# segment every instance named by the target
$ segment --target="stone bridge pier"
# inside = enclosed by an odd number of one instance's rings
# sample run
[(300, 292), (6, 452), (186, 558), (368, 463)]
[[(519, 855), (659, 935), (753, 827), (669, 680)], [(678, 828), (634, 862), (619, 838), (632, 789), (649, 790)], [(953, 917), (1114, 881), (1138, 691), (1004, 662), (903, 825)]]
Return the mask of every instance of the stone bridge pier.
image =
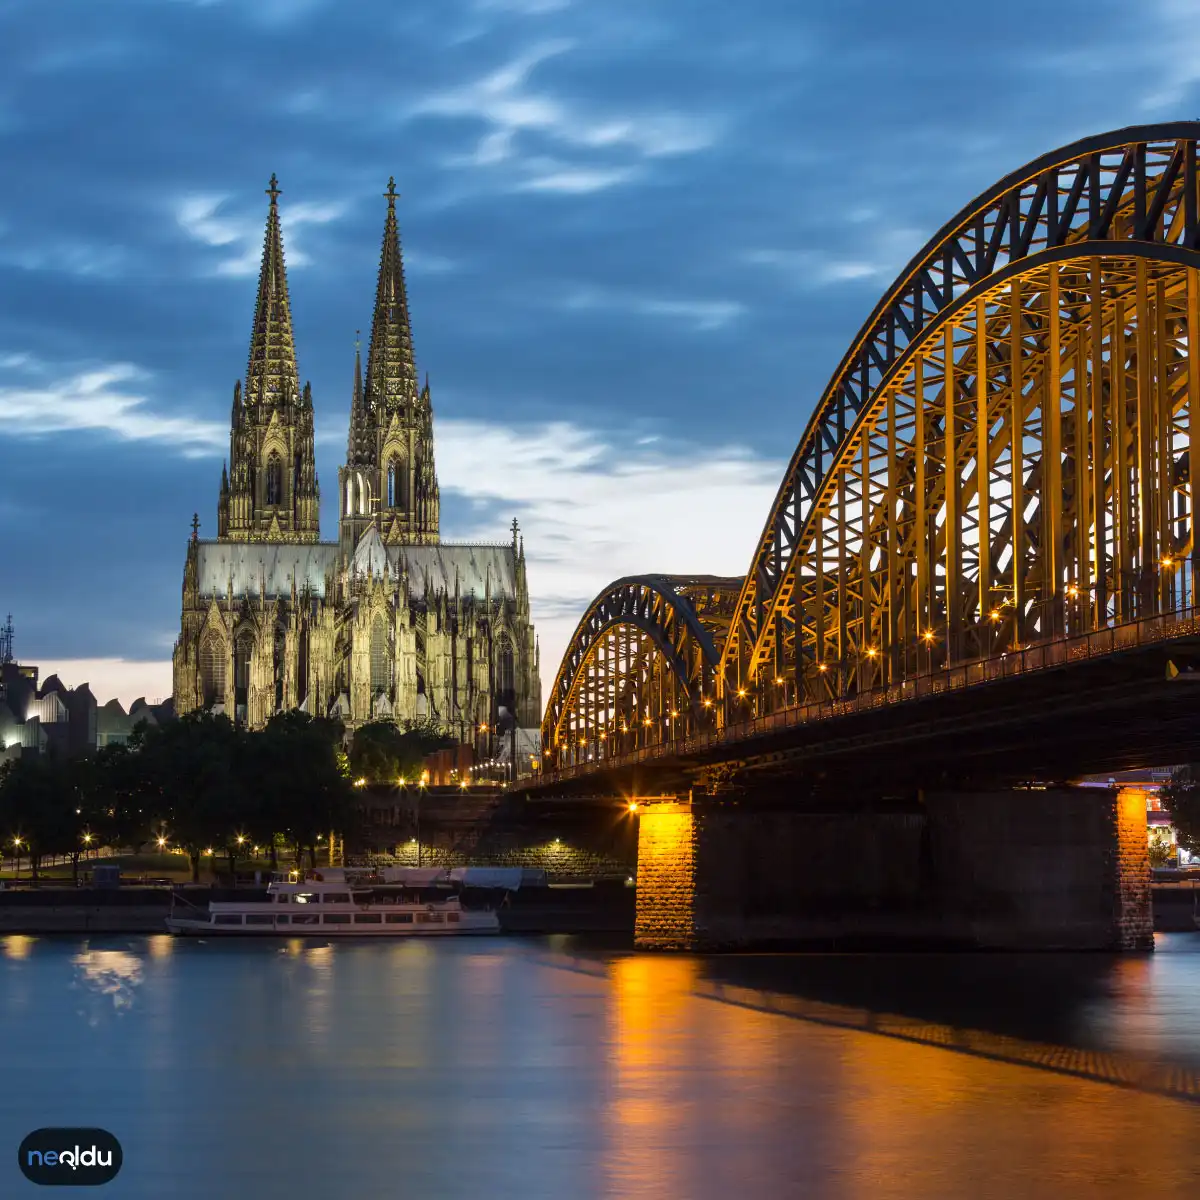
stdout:
[(835, 948), (936, 947), (1132, 951), (1153, 949), (1152, 918), (1144, 795), (1096, 787), (919, 793), (910, 804), (823, 810), (787, 804), (787, 796), (725, 798), (696, 792), (640, 803), (635, 942), (643, 949), (715, 950), (807, 946)]

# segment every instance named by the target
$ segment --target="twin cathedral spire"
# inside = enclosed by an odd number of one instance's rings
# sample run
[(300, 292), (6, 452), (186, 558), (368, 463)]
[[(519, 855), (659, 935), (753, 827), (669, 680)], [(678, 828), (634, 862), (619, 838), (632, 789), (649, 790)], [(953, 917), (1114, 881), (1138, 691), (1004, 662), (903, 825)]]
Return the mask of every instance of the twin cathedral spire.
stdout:
[[(356, 344), (346, 463), (339, 471), (340, 537), (343, 549), (349, 553), (372, 524), (386, 543), (429, 544), (439, 542), (439, 493), (435, 470), (430, 389), (418, 385), (396, 215), (394, 179), (388, 182), (386, 218), (365, 378)], [(218, 513), (218, 540), (243, 542), (314, 543), (319, 540), (319, 488), (315, 466), (311, 385), (299, 383), (278, 205), (279, 187), (273, 174), (267, 193), (270, 198), (245, 385), (235, 384), (228, 469), (223, 468)]]

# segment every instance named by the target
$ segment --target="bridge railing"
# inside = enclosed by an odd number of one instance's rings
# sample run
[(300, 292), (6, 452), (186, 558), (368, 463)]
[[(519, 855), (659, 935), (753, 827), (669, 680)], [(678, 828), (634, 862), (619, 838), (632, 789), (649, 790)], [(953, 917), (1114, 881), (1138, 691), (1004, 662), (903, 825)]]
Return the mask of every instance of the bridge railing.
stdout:
[(995, 656), (956, 664), (844, 698), (793, 705), (768, 714), (728, 723), (722, 728), (667, 741), (611, 757), (544, 771), (543, 781), (572, 779), (603, 769), (693, 755), (718, 746), (733, 744), (793, 727), (971, 687), (1182, 638), (1200, 636), (1200, 609), (1192, 607), (1001, 653)]

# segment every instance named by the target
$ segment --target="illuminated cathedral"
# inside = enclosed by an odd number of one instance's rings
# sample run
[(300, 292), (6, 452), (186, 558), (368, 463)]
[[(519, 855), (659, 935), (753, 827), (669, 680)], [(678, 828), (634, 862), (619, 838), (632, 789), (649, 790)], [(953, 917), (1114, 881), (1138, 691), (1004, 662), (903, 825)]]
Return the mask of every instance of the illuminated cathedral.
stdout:
[(201, 539), (194, 520), (184, 570), (181, 628), (173, 658), (175, 708), (180, 714), (200, 708), (223, 712), (251, 728), (261, 727), (274, 712), (291, 709), (339, 717), (351, 728), (371, 720), (426, 721), (486, 754), (498, 732), (540, 724), (539, 650), (530, 617), (523, 541), (514, 520), (510, 540), (495, 544), (451, 544), (441, 542), (430, 386), (417, 379), (393, 187), (391, 181), (365, 374), (356, 348), (345, 465), (338, 471), (339, 525), (337, 541), (320, 540), (318, 482), (314, 459), (314, 405), (310, 384), (299, 385), (276, 183), (273, 175), (247, 372), (233, 390), (229, 459), (221, 475), (215, 539)]

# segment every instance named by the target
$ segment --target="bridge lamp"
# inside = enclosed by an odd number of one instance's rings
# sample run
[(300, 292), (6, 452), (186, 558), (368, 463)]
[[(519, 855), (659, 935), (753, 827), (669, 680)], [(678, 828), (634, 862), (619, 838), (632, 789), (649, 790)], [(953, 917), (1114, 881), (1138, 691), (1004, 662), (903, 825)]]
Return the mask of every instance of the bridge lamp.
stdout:
[(783, 685), (784, 681), (783, 677), (776, 677), (774, 681), (776, 685)]
[(1175, 564), (1173, 558), (1165, 555), (1161, 562), (1161, 564), (1164, 569), (1171, 569)]
[(818, 671), (823, 673), (828, 670), (827, 664), (821, 662), (818, 666)]
[(246, 840), (245, 836), (241, 834), (237, 834), (235, 840), (237, 845), (242, 845)]
[(93, 835), (90, 833), (84, 833), (82, 836), (82, 840), (85, 845), (89, 845), (93, 839)]
[(866, 650), (867, 657), (873, 659), (877, 657), (878, 653), (877, 648), (871, 647)]
[(703, 701), (703, 706), (707, 708), (711, 708), (713, 701), (709, 698), (705, 698)]
[(165, 836), (159, 835), (156, 840), (156, 843), (159, 849), (166, 848), (167, 840)]
[(1074, 585), (1070, 585), (1066, 590), (1067, 597), (1074, 599), (1079, 595), (1079, 591), (1078, 587)]
[(926, 630), (922, 636), (924, 641), (928, 644), (934, 642), (934, 634), (932, 630)]
[(629, 801), (628, 810), (631, 814), (637, 812), (639, 806), (637, 801)]
[(745, 698), (747, 694), (746, 689), (739, 689), (737, 694), (739, 698)]
[(1001, 615), (998, 610), (993, 609), (989, 615), (989, 619), (993, 622), (999, 622), (1001, 619)]
[(675, 710), (671, 710), (670, 716), (672, 719), (678, 717), (678, 712)]

